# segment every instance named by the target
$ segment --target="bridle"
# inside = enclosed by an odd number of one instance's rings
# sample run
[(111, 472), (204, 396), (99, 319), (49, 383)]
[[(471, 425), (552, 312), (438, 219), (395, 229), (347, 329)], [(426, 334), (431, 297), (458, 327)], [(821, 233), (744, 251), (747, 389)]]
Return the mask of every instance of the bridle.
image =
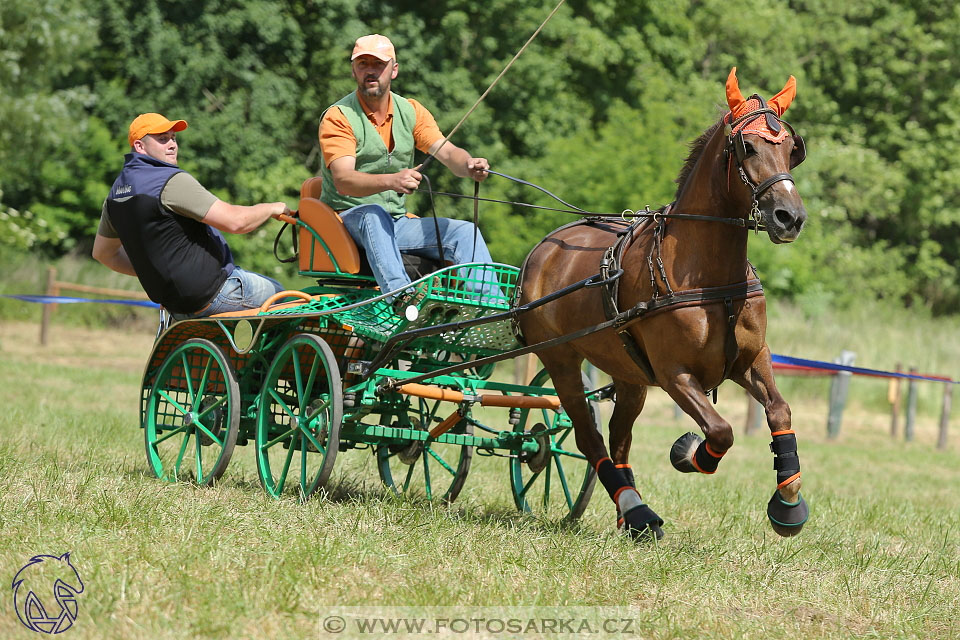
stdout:
[(762, 107), (728, 122), (727, 118), (732, 118), (732, 113), (728, 113), (723, 120), (729, 131), (723, 153), (727, 163), (728, 183), (730, 170), (735, 162), (740, 179), (751, 191), (751, 207), (749, 215), (756, 228), (760, 228), (761, 216), (758, 201), (764, 191), (778, 182), (787, 180), (794, 182), (790, 172), (782, 172), (772, 175), (758, 184), (753, 182), (747, 175), (743, 163), (748, 154), (743, 136), (744, 127), (735, 133), (731, 132), (741, 124), (745, 125), (762, 116), (766, 117), (766, 125), (776, 133), (780, 133), (782, 124), (789, 129), (794, 145), (790, 155), (790, 170), (802, 163), (806, 155), (805, 144), (802, 138), (789, 123), (779, 118), (777, 112), (767, 106), (759, 96), (750, 96), (760, 101)]

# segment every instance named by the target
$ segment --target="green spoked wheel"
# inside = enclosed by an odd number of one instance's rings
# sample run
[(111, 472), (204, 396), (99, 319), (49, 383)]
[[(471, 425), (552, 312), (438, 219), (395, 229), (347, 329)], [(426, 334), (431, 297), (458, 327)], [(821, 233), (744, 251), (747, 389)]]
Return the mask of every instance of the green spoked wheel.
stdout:
[(171, 481), (191, 480), (201, 485), (211, 485), (224, 473), (236, 443), (240, 418), (240, 393), (234, 369), (222, 348), (209, 340), (196, 338), (189, 340), (175, 347), (162, 363), (150, 388), (143, 419), (146, 453), (149, 466), (158, 478)]
[(270, 365), (260, 394), (256, 433), (256, 457), (261, 484), (270, 496), (279, 498), (285, 489), (296, 492), (303, 501), (326, 484), (332, 471), (339, 446), (339, 435), (343, 412), (342, 384), (336, 360), (332, 350), (324, 340), (314, 334), (298, 334), (289, 339), (279, 350)]
[[(426, 441), (410, 441), (412, 442), (378, 446), (376, 450), (378, 469), (381, 481), (397, 494), (453, 502), (461, 492), (471, 465), (474, 447), (457, 444)], [(411, 397), (412, 405), (409, 412), (410, 429), (416, 431), (428, 431), (442, 421), (447, 415), (438, 415), (442, 402)], [(446, 433), (464, 435), (473, 435), (473, 426), (465, 419)]]
[[(511, 487), (516, 506), (521, 511), (534, 513), (549, 518), (577, 519), (582, 515), (591, 497), (596, 479), (596, 474), (576, 447), (573, 427), (563, 411), (557, 412), (547, 409), (522, 409), (514, 430), (526, 433), (541, 446), (537, 453), (511, 456), (509, 466)], [(546, 370), (542, 370), (531, 380), (531, 386), (550, 386), (550, 378)], [(595, 426), (599, 429), (599, 413), (594, 402), (589, 402), (589, 407)], [(588, 380), (584, 375), (584, 389), (588, 389)]]

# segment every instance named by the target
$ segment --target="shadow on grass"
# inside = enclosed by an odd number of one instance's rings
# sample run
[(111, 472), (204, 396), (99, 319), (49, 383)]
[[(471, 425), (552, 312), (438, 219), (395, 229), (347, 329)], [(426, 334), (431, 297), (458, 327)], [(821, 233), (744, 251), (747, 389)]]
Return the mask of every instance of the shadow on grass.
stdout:
[[(321, 504), (328, 503), (357, 507), (369, 512), (402, 507), (407, 510), (414, 509), (424, 516), (448, 518), (459, 522), (513, 531), (519, 530), (528, 531), (533, 534), (563, 534), (594, 536), (601, 532), (592, 527), (585, 526), (578, 520), (561, 519), (553, 520), (500, 505), (491, 506), (472, 504), (462, 506), (440, 500), (429, 500), (421, 496), (414, 497), (398, 495), (378, 482), (337, 474), (327, 485), (307, 500), (303, 500), (294, 492), (288, 490), (280, 500), (293, 508), (317, 503)], [(170, 486), (180, 484), (193, 490), (235, 490), (248, 495), (265, 495), (256, 473), (231, 473), (229, 469), (224, 477), (211, 487), (201, 487), (188, 480), (184, 480), (179, 483), (162, 483)], [(146, 482), (161, 483), (145, 465), (133, 466), (128, 464), (118, 471), (128, 479)]]

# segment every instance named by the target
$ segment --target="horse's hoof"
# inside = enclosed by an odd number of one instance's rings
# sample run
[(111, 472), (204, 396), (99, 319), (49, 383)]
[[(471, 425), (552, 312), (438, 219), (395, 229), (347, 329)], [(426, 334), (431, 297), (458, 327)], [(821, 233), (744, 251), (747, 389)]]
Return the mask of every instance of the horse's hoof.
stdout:
[(671, 462), (675, 469), (681, 472), (685, 473), (698, 472), (691, 460), (697, 448), (704, 439), (700, 436), (692, 432), (688, 432), (676, 440), (671, 448), (670, 455)]
[(805, 501), (799, 493), (796, 503), (785, 502), (777, 489), (768, 503), (767, 514), (772, 527), (777, 534), (783, 537), (790, 537), (800, 532), (809, 516), (809, 510)]
[(662, 539), (664, 533), (662, 529), (663, 521), (648, 505), (642, 504), (626, 512), (620, 519), (618, 523), (620, 530), (637, 542), (644, 542)]

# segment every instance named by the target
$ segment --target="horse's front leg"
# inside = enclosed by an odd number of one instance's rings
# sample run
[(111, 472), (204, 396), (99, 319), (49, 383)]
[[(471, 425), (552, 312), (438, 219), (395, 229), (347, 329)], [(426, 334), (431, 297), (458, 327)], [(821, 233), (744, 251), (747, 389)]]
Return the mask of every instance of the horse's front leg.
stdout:
[(791, 536), (799, 533), (807, 519), (809, 513), (806, 503), (800, 494), (801, 478), (796, 436), (792, 428), (790, 408), (776, 387), (769, 348), (765, 344), (751, 365), (742, 376), (734, 376), (733, 380), (745, 388), (764, 408), (772, 437), (771, 450), (775, 455), (774, 468), (777, 472), (777, 488), (768, 504), (767, 514), (773, 528), (780, 536)]
[(658, 380), (662, 381), (661, 386), (687, 415), (691, 416), (701, 429), (705, 437), (689, 432), (678, 438), (671, 449), (670, 455), (673, 466), (681, 472), (698, 472), (706, 474), (714, 474), (723, 456), (732, 445), (734, 440), (732, 427), (712, 406), (705, 391), (697, 378), (686, 369), (678, 369), (664, 376), (658, 371)]

